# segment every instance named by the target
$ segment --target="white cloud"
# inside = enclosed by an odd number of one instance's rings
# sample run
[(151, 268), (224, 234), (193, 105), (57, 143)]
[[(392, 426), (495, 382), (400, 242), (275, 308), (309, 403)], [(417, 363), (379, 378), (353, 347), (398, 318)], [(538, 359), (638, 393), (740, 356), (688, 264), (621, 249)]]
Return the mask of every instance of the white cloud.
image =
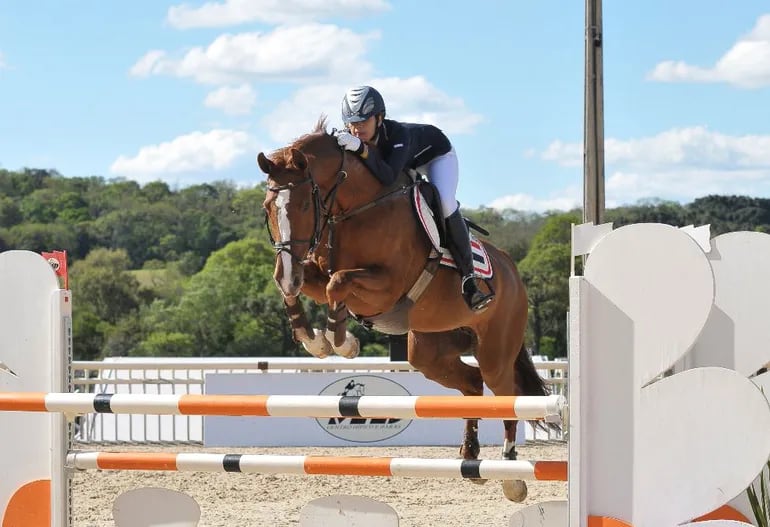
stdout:
[(557, 140), (550, 144), (542, 154), (542, 159), (555, 162), (562, 166), (569, 167), (574, 167), (581, 166), (583, 162), (583, 147), (582, 143), (567, 143)]
[(166, 52), (154, 50), (139, 59), (129, 72), (134, 76), (163, 75), (191, 78), (200, 83), (221, 84), (241, 82), (255, 79), (303, 82), (342, 75), (347, 75), (352, 65), (364, 75), (369, 74), (372, 66), (363, 58), (369, 41), (380, 38), (378, 31), (361, 34), (334, 25), (306, 24), (289, 27), (283, 26), (267, 33), (255, 32), (221, 35), (206, 47), (194, 47), (178, 58), (172, 58)]
[[(654, 136), (639, 139), (623, 140), (608, 138), (605, 142), (605, 160), (607, 165), (615, 164), (620, 166), (650, 169), (666, 168), (674, 166), (737, 169), (759, 167), (770, 167), (770, 135), (753, 135), (733, 136), (711, 131), (705, 126), (669, 129)], [(580, 166), (582, 162), (583, 145), (579, 143), (563, 143), (555, 140), (542, 154), (543, 159), (556, 162), (563, 166)]]
[(171, 6), (168, 11), (167, 20), (171, 26), (181, 29), (209, 27), (222, 27), (254, 22), (261, 22), (269, 24), (283, 24), (304, 22), (335, 17), (353, 17), (377, 14), (387, 10), (391, 7), (386, 0), (225, 0), (217, 2), (208, 2), (199, 7), (193, 7), (187, 4)]
[(402, 121), (433, 124), (441, 128), (448, 134), (471, 133), (483, 120), (482, 116), (467, 109), (464, 102), (461, 98), (451, 96), (435, 87), (425, 78), (421, 76), (414, 76), (406, 79), (393, 77), (373, 80), (372, 84), (382, 93), (386, 103), (388, 115), (394, 119)]
[[(627, 140), (609, 138), (605, 142), (605, 160), (606, 168), (605, 191), (608, 203), (632, 203), (644, 198), (654, 197), (688, 201), (707, 194), (733, 194), (766, 195), (770, 192), (770, 135), (727, 135), (699, 126), (667, 130), (651, 137)], [(582, 149), (581, 143), (563, 143), (556, 140), (542, 152), (541, 157), (567, 167), (582, 166)]]
[(325, 84), (302, 87), (294, 92), (290, 98), (280, 102), (275, 106), (274, 110), (264, 117), (261, 124), (265, 127), (271, 139), (282, 146), (303, 134), (310, 131), (322, 113), (328, 117), (329, 127), (341, 128), (340, 109), (340, 104), (347, 86), (342, 84)]
[(246, 115), (250, 113), (256, 101), (256, 93), (249, 84), (243, 84), (233, 87), (225, 86), (211, 92), (207, 95), (204, 101), (204, 105), (210, 108), (219, 109), (230, 115)]
[(712, 67), (702, 67), (689, 64), (683, 61), (667, 61), (659, 63), (648, 76), (651, 80), (666, 82), (723, 82), (745, 88), (757, 88), (770, 85), (770, 14), (766, 14), (759, 17), (751, 32), (737, 41)]
[(148, 52), (141, 58), (130, 68), (129, 73), (130, 75), (138, 77), (146, 77), (152, 74), (158, 74), (162, 72), (166, 54), (163, 50), (152, 50)]
[(321, 113), (328, 115), (330, 127), (341, 128), (340, 105), (345, 92), (349, 87), (358, 84), (366, 84), (374, 86), (381, 92), (386, 103), (387, 115), (395, 120), (436, 124), (452, 138), (453, 134), (471, 133), (483, 119), (481, 115), (471, 112), (465, 105), (461, 98), (449, 96), (431, 84), (423, 77), (417, 76), (409, 78), (352, 79), (347, 84), (331, 83), (305, 87), (298, 90), (288, 99), (278, 104), (274, 110), (264, 118), (263, 123), (273, 140), (280, 143), (285, 143), (310, 130)]
[(3, 54), (1, 50), (0, 53), (0, 69), (5, 69), (7, 66), (4, 55)]
[(681, 168), (648, 173), (639, 172), (613, 171), (607, 178), (605, 182), (607, 198), (614, 203), (625, 204), (634, 203), (644, 198), (658, 198), (689, 202), (696, 198), (711, 194), (767, 195), (770, 190), (770, 169), (725, 170)]
[(233, 130), (215, 129), (207, 132), (198, 131), (177, 137), (173, 140), (155, 145), (143, 146), (135, 156), (119, 156), (110, 167), (110, 172), (115, 175), (128, 177), (143, 182), (151, 181), (160, 176), (209, 170), (221, 170), (230, 167), (235, 160), (255, 149), (254, 140), (245, 132)]
[(503, 196), (492, 201), (488, 206), (499, 210), (510, 209), (521, 211), (538, 212), (543, 212), (559, 210), (564, 211), (571, 210), (582, 205), (582, 198), (577, 194), (577, 190), (573, 189), (569, 189), (558, 196), (542, 199), (526, 194), (515, 194)]

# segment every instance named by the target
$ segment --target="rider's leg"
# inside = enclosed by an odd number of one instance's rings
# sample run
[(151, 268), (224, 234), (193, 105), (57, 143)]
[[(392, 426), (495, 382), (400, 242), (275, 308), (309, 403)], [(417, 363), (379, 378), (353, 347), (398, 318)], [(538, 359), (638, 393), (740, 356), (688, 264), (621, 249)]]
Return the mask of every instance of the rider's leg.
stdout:
[(438, 190), (441, 201), (443, 217), (448, 218), (457, 208), (456, 192), (458, 184), (459, 174), (459, 168), (458, 161), (454, 148), (451, 151), (434, 159), (424, 167), (428, 179)]
[(458, 180), (458, 163), (454, 148), (450, 152), (433, 160), (427, 167), (428, 178), (438, 190), (442, 204), (442, 211), (446, 222), (448, 238), (448, 248), (454, 259), (462, 278), (461, 292), (470, 309), (477, 310), (483, 309), (493, 299), (494, 295), (482, 293), (477, 285), (474, 273), (472, 252), (467, 224), (461, 214), (456, 198), (456, 192)]
[(462, 277), (461, 292), (470, 309), (475, 310), (480, 310), (487, 306), (494, 296), (491, 292), (485, 294), (478, 288), (473, 268), (472, 252), (467, 224), (458, 207), (446, 220), (448, 235), (448, 248), (453, 257)]

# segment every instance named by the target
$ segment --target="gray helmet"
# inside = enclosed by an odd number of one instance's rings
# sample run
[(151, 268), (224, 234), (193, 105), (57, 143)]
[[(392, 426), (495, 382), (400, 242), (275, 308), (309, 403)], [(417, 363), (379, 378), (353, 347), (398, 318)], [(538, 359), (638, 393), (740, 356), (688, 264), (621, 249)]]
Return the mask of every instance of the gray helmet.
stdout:
[(342, 102), (342, 120), (347, 125), (354, 122), (360, 122), (380, 113), (384, 114), (386, 109), (384, 101), (380, 93), (375, 89), (369, 86), (360, 86), (349, 89), (346, 93)]

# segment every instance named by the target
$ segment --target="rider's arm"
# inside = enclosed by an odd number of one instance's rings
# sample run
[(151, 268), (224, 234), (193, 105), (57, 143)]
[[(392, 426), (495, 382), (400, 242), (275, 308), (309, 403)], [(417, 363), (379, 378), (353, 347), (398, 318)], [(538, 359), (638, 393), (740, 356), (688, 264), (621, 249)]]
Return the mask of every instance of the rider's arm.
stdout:
[(377, 148), (366, 145), (361, 156), (365, 164), (380, 182), (384, 185), (389, 185), (393, 183), (404, 169), (410, 160), (410, 152), (409, 135), (405, 129), (399, 128), (389, 137), (389, 141), (392, 145), (391, 151), (385, 160)]

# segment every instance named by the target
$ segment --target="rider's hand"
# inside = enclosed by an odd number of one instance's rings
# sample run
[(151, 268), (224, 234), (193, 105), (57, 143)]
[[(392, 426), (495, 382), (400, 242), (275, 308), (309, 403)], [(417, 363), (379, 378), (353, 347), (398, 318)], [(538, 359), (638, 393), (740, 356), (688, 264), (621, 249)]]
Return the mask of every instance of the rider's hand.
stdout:
[(347, 150), (360, 154), (363, 152), (364, 147), (362, 141), (348, 132), (342, 132), (337, 135), (337, 141), (339, 145)]

